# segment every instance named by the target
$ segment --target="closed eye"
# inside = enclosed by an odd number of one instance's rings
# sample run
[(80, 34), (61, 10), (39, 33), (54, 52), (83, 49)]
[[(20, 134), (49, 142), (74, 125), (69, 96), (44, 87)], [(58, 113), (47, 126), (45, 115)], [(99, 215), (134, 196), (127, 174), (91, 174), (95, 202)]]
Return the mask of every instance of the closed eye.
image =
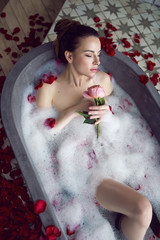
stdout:
[(93, 57), (90, 55), (84, 55), (87, 57)]

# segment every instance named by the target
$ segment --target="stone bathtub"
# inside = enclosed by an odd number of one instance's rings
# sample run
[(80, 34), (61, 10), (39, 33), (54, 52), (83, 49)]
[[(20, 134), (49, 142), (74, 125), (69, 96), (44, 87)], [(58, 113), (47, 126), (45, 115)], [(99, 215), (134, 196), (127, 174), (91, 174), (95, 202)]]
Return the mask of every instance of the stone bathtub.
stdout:
[[(61, 229), (61, 225), (58, 221), (56, 216), (45, 192), (42, 187), (41, 182), (35, 168), (33, 167), (31, 157), (24, 140), (21, 125), (21, 110), (23, 91), (26, 87), (34, 81), (34, 74), (43, 64), (52, 59), (55, 58), (55, 55), (52, 43), (48, 43), (35, 48), (19, 60), (17, 64), (13, 68), (6, 80), (3, 89), (1, 101), (1, 107), (2, 119), (6, 133), (9, 139), (15, 155), (34, 201), (41, 199), (45, 200), (47, 204), (47, 207), (44, 213), (40, 214), (41, 219), (44, 226), (45, 227), (52, 224)], [(145, 74), (134, 62), (123, 54), (116, 51), (116, 55), (112, 58), (104, 52), (102, 52), (101, 60), (101, 64), (104, 71), (109, 72), (113, 75), (119, 85), (132, 97), (145, 120), (147, 121), (160, 144), (160, 96), (150, 80), (145, 86), (139, 81), (139, 77), (141, 74)], [(66, 235), (62, 232), (61, 239), (67, 239)]]

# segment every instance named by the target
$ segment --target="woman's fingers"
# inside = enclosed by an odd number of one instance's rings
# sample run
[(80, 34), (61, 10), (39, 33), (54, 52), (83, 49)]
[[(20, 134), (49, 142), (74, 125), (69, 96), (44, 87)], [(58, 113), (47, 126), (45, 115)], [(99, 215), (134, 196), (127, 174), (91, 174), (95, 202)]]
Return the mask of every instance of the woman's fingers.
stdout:
[(94, 124), (96, 125), (100, 123), (101, 122), (101, 118), (99, 118)]
[(89, 111), (88, 114), (94, 116), (99, 115), (103, 115), (107, 113), (107, 111), (106, 110), (102, 110), (100, 111)]
[(105, 105), (100, 105), (102, 106), (91, 106), (90, 105), (88, 114), (91, 115), (90, 118), (91, 119), (96, 119), (95, 125), (99, 124), (102, 118), (109, 110), (109, 106)]
[(89, 107), (89, 110), (94, 110), (92, 111), (97, 110), (99, 111), (100, 110), (105, 110), (105, 111), (109, 110), (109, 106), (105, 104), (106, 105), (101, 105), (99, 106), (93, 105)]
[(106, 114), (106, 112), (110, 111), (109, 110), (109, 106), (105, 105), (100, 105), (102, 106), (91, 106), (90, 105), (88, 114), (93, 116), (96, 117)]

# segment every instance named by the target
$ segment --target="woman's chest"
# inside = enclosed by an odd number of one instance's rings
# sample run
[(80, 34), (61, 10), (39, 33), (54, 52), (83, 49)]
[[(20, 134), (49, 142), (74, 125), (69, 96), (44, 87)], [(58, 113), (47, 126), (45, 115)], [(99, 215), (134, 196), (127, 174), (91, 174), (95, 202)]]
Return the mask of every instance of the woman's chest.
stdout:
[(83, 90), (81, 89), (76, 89), (68, 88), (64, 86), (61, 86), (61, 88), (57, 88), (55, 92), (54, 93), (53, 104), (55, 108), (59, 111), (61, 111), (70, 107), (77, 104), (82, 100), (83, 96)]

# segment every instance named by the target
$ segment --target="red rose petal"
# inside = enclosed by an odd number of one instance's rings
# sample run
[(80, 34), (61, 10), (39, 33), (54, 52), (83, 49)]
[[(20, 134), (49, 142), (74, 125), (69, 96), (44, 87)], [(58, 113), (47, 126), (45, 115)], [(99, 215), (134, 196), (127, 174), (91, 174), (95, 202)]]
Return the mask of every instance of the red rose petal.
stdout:
[(159, 79), (159, 74), (158, 73), (154, 73), (152, 77), (150, 77), (151, 80), (154, 85), (155, 87), (159, 81), (158, 77)]
[(112, 24), (108, 23), (107, 22), (106, 26), (109, 30), (110, 29), (112, 28)]
[(112, 82), (112, 74), (108, 72), (109, 77), (110, 75), (110, 79)]
[(37, 200), (34, 204), (34, 213), (39, 214), (45, 211), (46, 207), (46, 202), (43, 200)]
[(117, 46), (118, 45), (114, 44), (112, 45), (115, 50), (117, 47)]
[(129, 48), (131, 47), (130, 41), (129, 43), (126, 39), (124, 42), (124, 47)]
[(9, 47), (4, 50), (4, 51), (8, 53), (12, 52), (11, 51), (11, 48)]
[(96, 24), (96, 27), (101, 27), (103, 25), (101, 24)]
[(6, 40), (12, 40), (12, 36), (11, 35), (6, 33), (5, 36)]
[(6, 13), (4, 12), (3, 12), (0, 14), (1, 18), (5, 18), (6, 17)]
[(18, 27), (14, 28), (12, 35), (16, 34), (21, 31), (20, 30), (20, 29), (21, 28)]
[(13, 52), (12, 55), (12, 57), (17, 58), (18, 56), (19, 55), (15, 52)]
[(41, 25), (43, 25), (42, 21), (38, 19), (37, 21), (36, 19), (36, 24)]
[(155, 65), (157, 64), (153, 63), (155, 62), (149, 61), (147, 63), (147, 69), (151, 71), (153, 70)]
[(144, 75), (140, 75), (140, 81), (143, 85), (147, 85), (146, 84), (149, 80), (148, 76)]
[(113, 115), (114, 113), (112, 110), (112, 108), (109, 104), (109, 109), (112, 113)]
[(148, 59), (148, 55), (146, 54), (143, 55), (144, 59)]
[(50, 236), (60, 237), (61, 235), (61, 231), (58, 231), (60, 230), (56, 227), (52, 225), (51, 225), (47, 227), (46, 230), (46, 235), (48, 238), (48, 240)]
[(97, 23), (98, 22), (100, 22), (100, 18), (98, 17), (94, 17), (94, 21)]
[(101, 48), (103, 49), (105, 46), (106, 41), (104, 37), (101, 37), (99, 38), (101, 43)]
[(139, 191), (141, 189), (141, 185), (140, 184), (136, 190), (137, 191)]
[(28, 100), (31, 104), (32, 103), (36, 100), (34, 91), (33, 94), (29, 94), (28, 96)]
[(5, 34), (7, 33), (7, 30), (3, 28), (0, 28), (0, 33)]
[(137, 65), (138, 63), (138, 62), (134, 57), (132, 58), (131, 58)]
[(44, 123), (44, 125), (50, 128), (53, 128), (55, 124), (55, 122), (56, 122), (54, 118), (47, 118)]
[(38, 12), (37, 14), (29, 16), (29, 19), (34, 20), (39, 16)]
[(136, 38), (134, 38), (134, 41), (139, 44), (140, 42), (140, 40)]
[(18, 45), (17, 46), (20, 51), (22, 48), (22, 44), (20, 44)]
[(127, 52), (123, 52), (124, 55), (128, 56), (130, 54)]
[(117, 31), (117, 28), (112, 25), (111, 30), (113, 31)]
[(13, 36), (13, 40), (17, 42), (20, 40), (19, 37), (15, 36), (14, 38)]
[(37, 85), (36, 85), (34, 89), (37, 90), (43, 86), (43, 83), (41, 78), (39, 82)]
[(16, 64), (16, 61), (14, 60), (11, 61), (13, 62), (11, 63)]
[(142, 53), (138, 52), (138, 50), (134, 50), (136, 51), (134, 52), (135, 56), (140, 56), (141, 54)]
[(43, 16), (39, 16), (39, 20), (44, 21), (44, 17)]
[(148, 53), (148, 57), (152, 58), (153, 56), (153, 54), (152, 53)]
[(21, 51), (24, 53), (30, 52), (29, 51), (29, 49), (25, 48)]
[(3, 56), (4, 55), (0, 54), (0, 58), (3, 58)]
[(130, 57), (134, 57), (136, 55), (134, 53), (130, 53), (128, 54)]
[(48, 84), (52, 84), (57, 78), (57, 76), (55, 76), (51, 73), (47, 74), (44, 74), (43, 77), (43, 82)]
[(135, 38), (140, 39), (140, 37), (136, 32), (135, 37)]
[(131, 45), (129, 41), (127, 41), (127, 38), (123, 38), (122, 41), (124, 43), (124, 47), (129, 48), (131, 47)]
[(31, 26), (35, 26), (35, 25), (34, 21), (29, 21), (29, 25)]
[(114, 56), (115, 55), (115, 51), (113, 47), (109, 44), (106, 44), (106, 49), (105, 49), (107, 54), (111, 55), (109, 56)]
[(77, 230), (80, 226), (80, 224), (78, 224), (72, 231), (68, 225), (66, 231), (68, 236), (71, 236), (75, 234)]
[(66, 231), (68, 236), (70, 236), (76, 233), (75, 232), (74, 230), (71, 231), (68, 226)]

